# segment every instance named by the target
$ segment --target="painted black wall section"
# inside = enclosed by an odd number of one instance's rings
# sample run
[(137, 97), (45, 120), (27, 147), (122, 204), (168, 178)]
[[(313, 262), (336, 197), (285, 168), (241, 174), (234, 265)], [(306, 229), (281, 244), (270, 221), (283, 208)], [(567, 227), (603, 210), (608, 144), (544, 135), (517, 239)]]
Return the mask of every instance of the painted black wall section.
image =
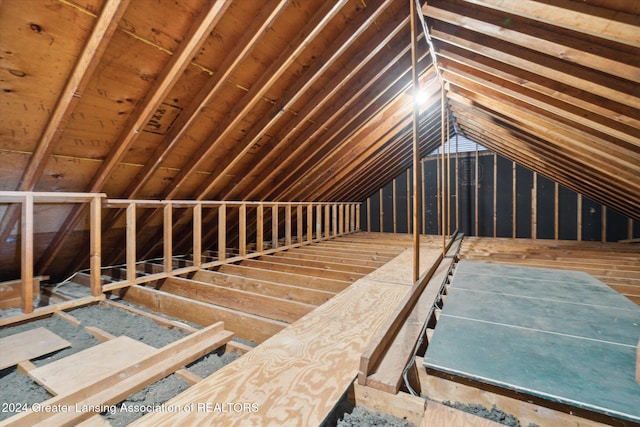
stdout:
[[(512, 237), (513, 207), (513, 162), (497, 155), (497, 184), (493, 183), (494, 154), (483, 151), (479, 154), (478, 171), (478, 230), (480, 236), (493, 236), (493, 195), (495, 187), (497, 205), (496, 220), (497, 237)], [(458, 190), (460, 231), (467, 235), (475, 235), (475, 152), (461, 154), (458, 163)], [(533, 172), (518, 165), (516, 169), (516, 236), (520, 238), (532, 238), (532, 202)], [(383, 189), (383, 219), (385, 232), (393, 232), (393, 203), (396, 208), (396, 230), (400, 233), (410, 232), (407, 222), (407, 171), (396, 177), (396, 196), (394, 201), (391, 181)], [(554, 239), (555, 184), (544, 176), (537, 175), (536, 206), (536, 223), (537, 239)], [(425, 212), (425, 223), (422, 229), (428, 234), (438, 234), (437, 179), (439, 169), (434, 156), (424, 159), (424, 181), (425, 190), (422, 205)], [(558, 189), (558, 237), (562, 240), (574, 240), (578, 238), (577, 227), (578, 223), (577, 194), (559, 184)], [(602, 205), (583, 197), (581, 213), (582, 223), (582, 240), (602, 241)], [(632, 222), (632, 234), (629, 236), (629, 219), (610, 208), (606, 210), (606, 241), (616, 241), (640, 236), (640, 222)], [(371, 212), (367, 212), (367, 200), (363, 201), (361, 212), (361, 229), (367, 231), (367, 217), (371, 220), (371, 231), (380, 232), (380, 207), (379, 190), (370, 196)], [(451, 230), (455, 229), (455, 208), (456, 204), (455, 183), (455, 155), (451, 155)]]

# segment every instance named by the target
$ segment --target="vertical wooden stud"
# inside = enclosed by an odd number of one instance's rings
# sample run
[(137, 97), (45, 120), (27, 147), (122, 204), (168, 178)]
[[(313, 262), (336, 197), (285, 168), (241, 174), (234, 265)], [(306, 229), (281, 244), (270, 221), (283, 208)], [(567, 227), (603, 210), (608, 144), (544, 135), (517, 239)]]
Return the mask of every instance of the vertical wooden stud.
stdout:
[(371, 197), (367, 198), (367, 231), (370, 232), (371, 232)]
[(497, 236), (497, 155), (498, 154), (494, 153), (493, 181), (493, 237), (496, 238)]
[(436, 166), (436, 202), (437, 212), (437, 235), (441, 234), (442, 230), (441, 217), (441, 179), (439, 155), (437, 155), (435, 160)]
[(218, 209), (218, 260), (226, 260), (226, 204), (221, 204)]
[(537, 239), (537, 173), (533, 171), (533, 185), (531, 191), (531, 239)]
[(397, 209), (396, 205), (397, 201), (397, 185), (396, 178), (394, 178), (392, 182), (392, 211), (393, 229), (393, 233), (397, 233)]
[(278, 234), (279, 220), (278, 215), (279, 215), (278, 211), (279, 209), (277, 204), (273, 204), (275, 205), (272, 205), (272, 248), (274, 249), (278, 247)]
[(383, 190), (382, 187), (379, 191), (379, 204), (380, 224), (380, 230), (378, 231), (383, 232), (384, 230), (384, 216), (383, 195)]
[(408, 233), (413, 233), (412, 215), (411, 202), (411, 173), (410, 169), (407, 169), (406, 174), (406, 193), (407, 223), (407, 227)]
[(337, 204), (333, 204), (332, 207), (332, 214), (331, 212), (332, 220), (332, 231), (331, 235), (335, 237), (338, 233), (338, 213)]
[(555, 182), (554, 185), (554, 238), (555, 240), (559, 240), (559, 186), (557, 182)]
[(90, 278), (91, 296), (98, 296), (102, 294), (101, 277), (101, 214), (101, 197), (95, 196), (90, 203)]
[[(412, 283), (416, 283), (419, 277), (420, 243), (420, 208), (421, 204), (420, 197), (420, 186), (421, 182), (419, 164), (420, 160), (419, 133), (419, 118), (420, 113), (417, 98), (420, 88), (419, 86), (417, 50), (417, 39), (418, 35), (417, 14), (416, 5), (414, 1), (410, 1), (411, 31), (411, 52), (412, 68), (413, 92), (414, 96), (413, 103), (412, 139), (413, 193), (413, 275), (413, 279)], [(441, 81), (441, 91), (442, 103), (444, 107), (444, 88)]]
[(322, 238), (322, 206), (323, 205), (319, 204), (316, 207), (316, 239), (321, 240)]
[(172, 228), (172, 213), (173, 207), (171, 203), (167, 203), (163, 209), (163, 251), (164, 255), (163, 258), (164, 272), (168, 273), (172, 271), (173, 267), (172, 258), (173, 246), (172, 237), (173, 233)]
[(34, 232), (34, 200), (32, 194), (27, 193), (22, 203), (21, 210), (21, 278), (22, 282), (21, 293), (22, 313), (33, 313), (33, 297), (34, 242), (33, 238)]
[(331, 236), (331, 227), (330, 229), (331, 223), (331, 216), (330, 211), (331, 207), (328, 203), (327, 205), (325, 205), (325, 219), (324, 223), (325, 229), (324, 237), (326, 238), (330, 238)]
[(292, 243), (292, 206), (288, 203), (285, 207), (285, 246), (290, 247)]
[(605, 205), (601, 205), (601, 242), (604, 243), (607, 241), (607, 209)]
[(458, 135), (456, 132), (456, 145), (455, 168), (455, 194), (456, 200), (455, 207), (456, 229), (460, 230), (460, 212), (459, 207), (460, 203), (459, 196), (459, 156), (458, 139)]
[(578, 193), (577, 198), (577, 240), (580, 241), (582, 240), (582, 195)]
[(338, 233), (336, 234), (343, 234), (344, 232), (344, 223), (345, 225), (344, 216), (344, 203), (343, 205), (342, 203), (338, 205)]
[(361, 222), (360, 224), (361, 219), (360, 218), (361, 206), (362, 205), (358, 204), (355, 207), (355, 222), (356, 220), (355, 228), (356, 226), (355, 231), (360, 231), (361, 227)]
[(196, 204), (193, 210), (193, 261), (195, 266), (200, 266), (202, 261), (202, 204)]
[(246, 204), (242, 204), (239, 208), (239, 255), (243, 257), (247, 255), (247, 247), (246, 243), (247, 235), (247, 229), (246, 231), (247, 225), (246, 215), (247, 209)]
[(129, 282), (135, 280), (136, 276), (136, 207), (135, 203), (129, 203), (126, 210), (126, 278)]
[(313, 241), (313, 204), (309, 203), (307, 206), (307, 242), (310, 243)]
[[(426, 234), (426, 208), (424, 205), (426, 202), (426, 185), (424, 181), (426, 176), (425, 171), (425, 159), (422, 159), (420, 163), (421, 167), (421, 226), (421, 230), (422, 234)], [(410, 204), (407, 205), (408, 212), (411, 212)], [(407, 197), (410, 201), (409, 185), (408, 188), (408, 193)]]
[(475, 192), (474, 221), (474, 232), (475, 236), (479, 236), (479, 202), (478, 198), (479, 194), (479, 154), (478, 145), (476, 142), (475, 147)]
[(303, 241), (303, 206), (301, 205), (297, 205), (296, 210), (297, 239), (297, 243), (302, 243)]
[(627, 238), (629, 239), (633, 239), (633, 219), (629, 218), (628, 217), (627, 228)]
[(515, 161), (512, 164), (512, 238), (516, 239), (517, 233), (517, 220), (516, 216), (517, 212), (517, 198), (516, 177), (516, 173), (517, 169)]
[(262, 203), (257, 206), (256, 219), (256, 248), (257, 252), (264, 252), (264, 207)]

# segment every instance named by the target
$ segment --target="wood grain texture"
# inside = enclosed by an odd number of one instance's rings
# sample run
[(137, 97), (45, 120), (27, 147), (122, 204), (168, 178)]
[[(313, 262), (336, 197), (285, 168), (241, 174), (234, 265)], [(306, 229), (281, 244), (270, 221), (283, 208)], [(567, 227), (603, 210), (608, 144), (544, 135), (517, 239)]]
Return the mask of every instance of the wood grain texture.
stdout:
[(209, 425), (214, 421), (220, 425), (266, 425), (283, 426), (316, 425), (320, 424), (349, 386), (357, 374), (359, 358), (367, 342), (380, 327), (387, 316), (408, 290), (406, 286), (385, 284), (363, 278), (328, 302), (269, 339), (253, 350), (168, 402), (174, 404), (217, 402), (243, 402), (256, 403), (258, 410), (254, 412), (243, 412), (209, 413), (202, 411), (183, 412), (168, 414), (149, 414), (132, 425), (154, 425), (158, 426), (181, 425)]
[(56, 395), (69, 394), (90, 385), (119, 371), (124, 367), (135, 363), (157, 352), (156, 348), (126, 336), (121, 336), (29, 371), (29, 375), (38, 383), (45, 387), (51, 394)]
[(498, 427), (502, 425), (494, 421), (455, 409), (436, 402), (431, 401), (427, 403), (427, 408), (421, 422), (420, 427), (454, 427), (458, 426), (475, 427)]
[(14, 365), (22, 361), (32, 359), (71, 346), (71, 344), (54, 333), (43, 327), (39, 327), (34, 329), (8, 336), (0, 339), (0, 370)]

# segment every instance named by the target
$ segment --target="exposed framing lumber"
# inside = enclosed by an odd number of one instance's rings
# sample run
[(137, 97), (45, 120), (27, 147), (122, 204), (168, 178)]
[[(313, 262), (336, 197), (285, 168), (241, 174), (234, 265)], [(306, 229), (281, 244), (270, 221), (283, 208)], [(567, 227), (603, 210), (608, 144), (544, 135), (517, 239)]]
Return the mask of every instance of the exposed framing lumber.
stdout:
[[(233, 337), (232, 333), (224, 330), (224, 325), (221, 321), (172, 343), (131, 366), (125, 367), (114, 374), (66, 395), (57, 396), (44, 402), (43, 405), (50, 407), (77, 407), (75, 406), (97, 408), (118, 403), (129, 395), (166, 376), (183, 366), (209, 353), (227, 342)], [(49, 412), (45, 411), (37, 412), (31, 410), (19, 414), (6, 421), (8, 426), (25, 426), (45, 422), (55, 425), (74, 424), (93, 415), (93, 411), (75, 411)]]

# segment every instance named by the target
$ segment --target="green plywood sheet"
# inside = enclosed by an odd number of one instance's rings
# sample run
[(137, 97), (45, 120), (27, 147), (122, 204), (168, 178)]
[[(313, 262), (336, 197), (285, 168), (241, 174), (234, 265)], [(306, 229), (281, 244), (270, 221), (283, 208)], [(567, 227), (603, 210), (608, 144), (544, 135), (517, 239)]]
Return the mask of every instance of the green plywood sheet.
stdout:
[(640, 308), (601, 282), (585, 273), (523, 267), (515, 267), (465, 260), (458, 264), (445, 305), (424, 359), (424, 366), (572, 405), (634, 421), (640, 421), (640, 387), (635, 380), (636, 344), (640, 336)]
[(537, 330), (629, 345), (634, 347), (640, 336), (640, 310), (629, 310), (557, 301), (550, 303), (548, 300), (508, 295), (498, 295), (489, 293), (464, 290), (455, 288), (450, 290), (444, 313), (448, 315), (474, 319), (479, 321), (502, 324)]
[(640, 422), (640, 387), (635, 380), (635, 347), (614, 344), (500, 325), (483, 323), (471, 320), (446, 316), (442, 314), (425, 358), (425, 365), (431, 368), (464, 376), (511, 389), (626, 419)]

